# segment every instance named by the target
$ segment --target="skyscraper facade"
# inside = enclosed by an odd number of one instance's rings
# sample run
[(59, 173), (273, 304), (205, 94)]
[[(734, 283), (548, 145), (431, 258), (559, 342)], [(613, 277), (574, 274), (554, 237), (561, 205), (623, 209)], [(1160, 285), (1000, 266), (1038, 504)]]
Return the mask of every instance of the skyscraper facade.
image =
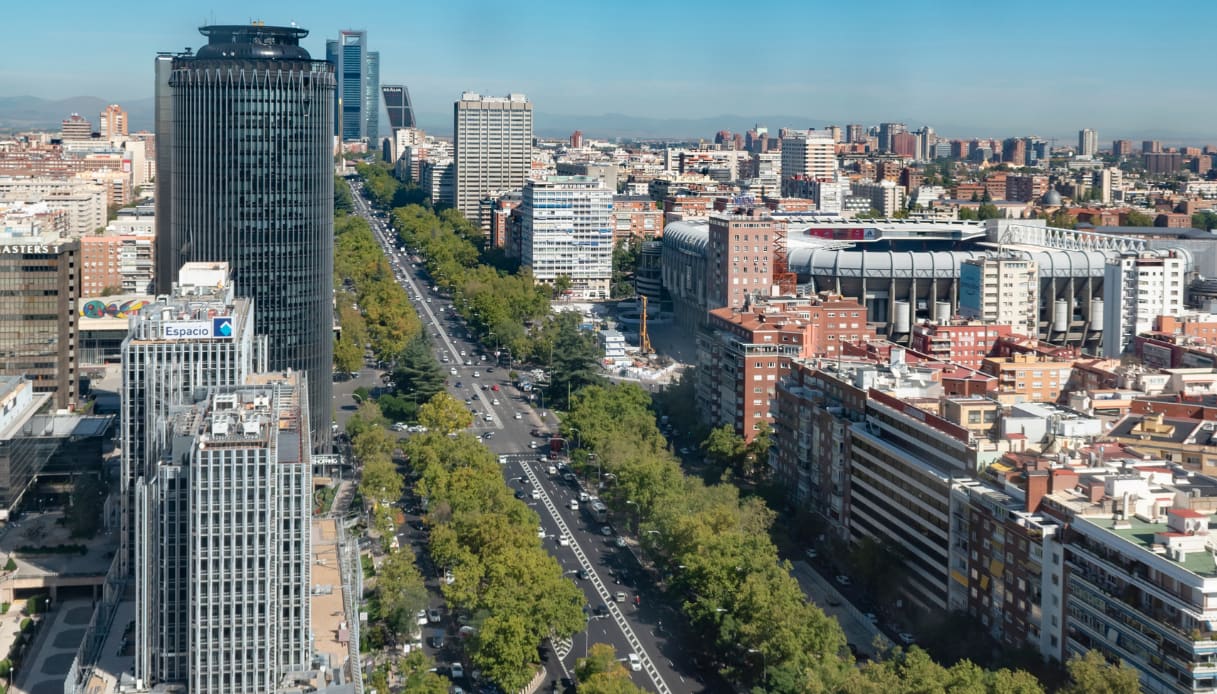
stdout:
[(251, 373), (266, 370), (266, 336), (254, 336), (255, 322), (252, 303), (246, 298), (235, 298), (227, 263), (190, 263), (181, 268), (176, 293), (150, 305), (131, 318), (130, 331), (121, 348), (122, 380), (120, 425), (122, 442), (120, 486), (122, 567), (133, 561), (134, 529), (134, 489), (138, 480), (153, 476), (156, 458), (155, 430), (147, 425), (165, 416), (170, 407), (190, 401), (190, 395), (202, 389), (239, 384)]
[(137, 579), (137, 658), (150, 685), (183, 684), (191, 694), (259, 694), (281, 691), (285, 675), (310, 668), (312, 651), (310, 624), (311, 533), (310, 528), (312, 464), (309, 441), (309, 407), (303, 373), (254, 374), (241, 385), (214, 389), (199, 403), (173, 411), (159, 422), (165, 432), (164, 454), (153, 476), (136, 487), (140, 565), (147, 568)]
[(128, 116), (126, 111), (116, 104), (111, 104), (100, 112), (99, 123), (99, 131), (101, 138), (107, 140), (128, 135)]
[(466, 91), (454, 105), (454, 143), (456, 170), (455, 207), (470, 220), (477, 221), (480, 201), (489, 196), (521, 189), (530, 172), (533, 135), (533, 118), (532, 105), (523, 94), (512, 94), (506, 97), (486, 97)]
[(379, 52), (367, 51), (367, 31), (344, 30), (339, 33), (339, 39), (326, 41), (327, 60), (334, 65), (337, 87), (335, 94), (335, 133), (345, 141), (352, 141), (364, 139), (375, 140), (379, 135)]
[[(203, 26), (202, 30), (210, 42), (195, 54), (162, 55), (157, 58), (157, 140), (165, 145), (157, 147), (158, 291), (167, 295), (183, 261), (229, 262), (238, 294), (253, 299), (258, 329), (269, 338), (269, 368), (276, 371), (291, 369), (307, 371), (310, 401), (327, 408), (331, 399), (333, 234), (333, 162), (332, 158), (334, 74), (332, 64), (312, 59), (299, 42), (309, 33), (300, 27), (238, 26)], [(314, 445), (328, 446), (330, 427), (319, 422), (314, 428)]]

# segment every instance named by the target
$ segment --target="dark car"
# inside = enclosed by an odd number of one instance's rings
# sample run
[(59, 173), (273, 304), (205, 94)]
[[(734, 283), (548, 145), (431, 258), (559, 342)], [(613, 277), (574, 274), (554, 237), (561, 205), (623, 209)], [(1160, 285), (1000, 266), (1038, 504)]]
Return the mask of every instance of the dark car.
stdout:
[(515, 499), (524, 499), (526, 495), (523, 489), (515, 489)]
[(594, 608), (594, 614), (597, 616), (608, 616), (609, 612), (608, 606), (602, 603), (598, 605)]

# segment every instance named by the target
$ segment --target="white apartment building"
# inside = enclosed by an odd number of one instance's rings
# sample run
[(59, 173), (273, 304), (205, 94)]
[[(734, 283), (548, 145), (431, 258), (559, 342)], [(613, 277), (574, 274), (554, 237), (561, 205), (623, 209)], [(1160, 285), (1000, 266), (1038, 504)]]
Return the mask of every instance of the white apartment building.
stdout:
[(107, 205), (110, 199), (110, 192), (105, 186), (89, 181), (72, 179), (0, 177), (0, 202), (25, 202), (30, 203), (43, 202), (52, 210), (63, 210), (69, 215), (68, 233), (74, 235), (89, 234), (107, 225)]
[(608, 189), (600, 179), (586, 176), (552, 176), (542, 180), (529, 182), (524, 187), (521, 207), (522, 229), (522, 264), (530, 268), (536, 281), (551, 283), (561, 276), (570, 278), (575, 297), (590, 299), (609, 298), (612, 270), (613, 236), (613, 191)]
[(1138, 254), (1131, 253), (1109, 261), (1106, 266), (1104, 279), (1103, 356), (1107, 358), (1118, 358), (1131, 344), (1135, 336), (1152, 329), (1154, 319), (1161, 315), (1178, 316), (1183, 310), (1185, 288), (1190, 265), (1190, 256), (1182, 249), (1142, 251)]
[(906, 210), (906, 196), (904, 188), (889, 180), (875, 182), (864, 181), (851, 183), (851, 191), (853, 196), (869, 199), (871, 209), (877, 210), (885, 217), (890, 218), (898, 212)]
[(829, 132), (802, 131), (781, 139), (781, 173), (784, 189), (785, 182), (795, 177), (818, 179), (834, 179), (838, 163), (835, 151), (835, 144)]
[(511, 94), (506, 97), (486, 97), (466, 91), (454, 105), (454, 150), (456, 170), (454, 191), (455, 207), (471, 221), (477, 222), (480, 201), (494, 192), (517, 190), (523, 187), (531, 169), (533, 142), (533, 106), (523, 94)]
[(1078, 140), (1078, 156), (1092, 158), (1098, 154), (1098, 134), (1095, 129), (1086, 128), (1079, 131)]
[(419, 184), (422, 189), (427, 192), (434, 204), (453, 204), (456, 169), (454, 160), (450, 157), (439, 159), (424, 159), (419, 162)]
[(981, 320), (990, 323), (1011, 325), (1014, 332), (1029, 336), (1038, 336), (1039, 296), (1039, 278), (1037, 262), (1024, 258), (1009, 256), (1005, 257), (989, 257), (965, 260), (960, 267), (959, 294), (959, 314), (965, 318)]

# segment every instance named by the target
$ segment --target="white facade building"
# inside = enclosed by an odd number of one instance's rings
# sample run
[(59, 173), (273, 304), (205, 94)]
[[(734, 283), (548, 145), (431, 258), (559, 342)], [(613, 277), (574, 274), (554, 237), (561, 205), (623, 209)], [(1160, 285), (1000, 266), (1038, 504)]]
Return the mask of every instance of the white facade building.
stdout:
[(523, 94), (511, 94), (506, 97), (486, 97), (466, 91), (454, 105), (454, 147), (456, 170), (454, 193), (456, 208), (472, 221), (478, 221), (479, 202), (494, 192), (518, 190), (523, 187), (531, 169), (533, 145), (533, 106)]
[(1107, 358), (1118, 358), (1131, 344), (1135, 336), (1152, 329), (1154, 319), (1161, 315), (1176, 316), (1182, 314), (1189, 261), (1182, 249), (1173, 249), (1168, 251), (1144, 251), (1139, 254), (1128, 254), (1108, 262), (1105, 269), (1104, 290), (1103, 356)]
[(825, 132), (807, 131), (796, 133), (781, 140), (781, 175), (784, 182), (797, 176), (805, 178), (820, 179), (834, 179), (838, 163), (835, 151), (835, 144), (830, 133)]
[(1038, 334), (1039, 298), (1039, 276), (1036, 262), (1022, 257), (984, 257), (962, 261), (960, 268), (959, 314), (965, 318), (982, 320), (989, 323), (1011, 325), (1014, 332), (1033, 337)]
[(535, 281), (551, 283), (561, 276), (570, 277), (572, 290), (578, 298), (608, 298), (612, 273), (613, 233), (613, 194), (600, 179), (586, 176), (553, 176), (539, 181), (530, 181), (524, 187), (521, 207), (522, 227), (522, 264), (531, 268)]
[(1098, 153), (1098, 134), (1095, 129), (1086, 128), (1079, 131), (1078, 140), (1078, 153), (1080, 157), (1094, 158)]
[(419, 162), (419, 184), (422, 189), (427, 192), (434, 204), (453, 204), (456, 172), (455, 162), (451, 157), (441, 159), (424, 159)]

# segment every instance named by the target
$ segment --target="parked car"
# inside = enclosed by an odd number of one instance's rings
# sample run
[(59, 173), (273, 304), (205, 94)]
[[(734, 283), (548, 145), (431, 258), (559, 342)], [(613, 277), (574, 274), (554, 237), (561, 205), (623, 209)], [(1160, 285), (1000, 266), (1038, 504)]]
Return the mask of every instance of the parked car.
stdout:
[(838, 584), (842, 586), (851, 586), (851, 580), (848, 576), (842, 575), (838, 575), (834, 578)]
[(442, 616), (440, 610), (435, 608), (431, 608), (433, 609), (428, 610), (428, 619), (430, 623), (435, 624), (441, 622)]
[(459, 662), (455, 662), (450, 665), (450, 675), (453, 680), (462, 679), (464, 675), (463, 665)]

